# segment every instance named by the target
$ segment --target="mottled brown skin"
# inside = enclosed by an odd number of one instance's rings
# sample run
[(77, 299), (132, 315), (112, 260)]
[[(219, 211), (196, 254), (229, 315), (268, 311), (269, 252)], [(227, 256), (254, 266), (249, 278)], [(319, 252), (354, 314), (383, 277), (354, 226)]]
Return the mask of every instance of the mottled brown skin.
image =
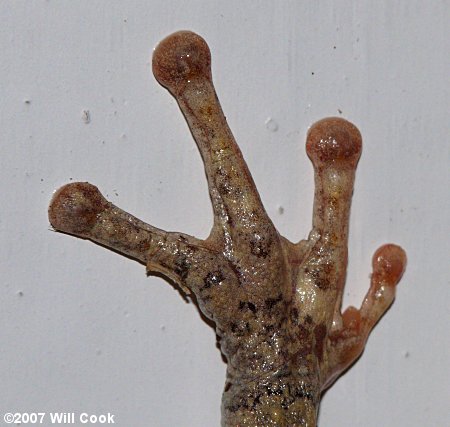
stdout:
[(160, 43), (153, 55), (153, 71), (157, 80), (173, 94), (185, 116), (203, 158), (214, 214), (214, 223), (209, 238), (202, 240), (176, 232), (167, 232), (148, 225), (105, 200), (96, 187), (88, 183), (70, 183), (56, 192), (49, 208), (49, 219), (55, 229), (100, 243), (146, 264), (148, 271), (161, 273), (180, 285), (185, 291), (194, 293), (203, 313), (215, 323), (222, 351), (228, 361), (227, 376), (222, 403), (222, 426), (316, 426), (321, 392), (359, 357), (371, 330), (394, 300), (396, 285), (402, 276), (406, 263), (405, 253), (398, 245), (386, 244), (375, 252), (370, 287), (360, 309), (350, 307), (341, 314), (341, 303), (346, 272), (348, 223), (355, 171), (362, 147), (361, 135), (354, 125), (340, 118), (328, 118), (315, 123), (308, 132), (306, 148), (315, 170), (315, 194), (312, 231), (307, 239), (295, 244), (280, 236), (264, 209), (247, 166), (226, 122), (212, 84), (209, 49), (205, 41), (193, 32), (182, 31), (171, 35)]

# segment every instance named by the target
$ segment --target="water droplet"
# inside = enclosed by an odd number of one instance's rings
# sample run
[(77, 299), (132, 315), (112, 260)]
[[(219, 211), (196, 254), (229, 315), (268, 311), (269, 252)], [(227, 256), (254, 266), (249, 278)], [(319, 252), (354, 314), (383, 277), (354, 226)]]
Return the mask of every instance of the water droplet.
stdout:
[(279, 127), (277, 122), (272, 118), (269, 117), (265, 122), (266, 128), (271, 132), (275, 132), (277, 131)]

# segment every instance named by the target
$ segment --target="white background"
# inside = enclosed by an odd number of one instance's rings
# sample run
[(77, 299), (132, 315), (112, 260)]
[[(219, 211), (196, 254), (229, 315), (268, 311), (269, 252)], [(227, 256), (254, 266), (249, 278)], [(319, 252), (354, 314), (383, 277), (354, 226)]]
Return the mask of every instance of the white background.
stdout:
[[(307, 236), (311, 222), (313, 188), (312, 169), (303, 149), (306, 130), (315, 120), (336, 114), (355, 122), (364, 137), (364, 151), (358, 167), (352, 208), (349, 265), (345, 304), (359, 305), (368, 287), (372, 252), (388, 240), (402, 245), (408, 253), (408, 267), (398, 290), (397, 301), (372, 334), (362, 359), (322, 398), (320, 427), (385, 427), (414, 426), (441, 427), (449, 425), (449, 259), (450, 1), (52, 1), (4, 1), (0, 2), (1, 238), (0, 325), (0, 411), (66, 411), (115, 414), (116, 426), (218, 426), (225, 367), (215, 343), (215, 332), (202, 321), (195, 307), (162, 279), (145, 276), (145, 267), (91, 243), (50, 231), (46, 208), (54, 190), (73, 179), (92, 182), (115, 204), (156, 226), (205, 238), (213, 221), (201, 159), (175, 100), (151, 77), (150, 54), (159, 40), (178, 29), (192, 29), (207, 39), (213, 54), (213, 78), (229, 123), (248, 162), (268, 212), (282, 234), (295, 241)], [(90, 123), (83, 122), (82, 110), (90, 110)]]

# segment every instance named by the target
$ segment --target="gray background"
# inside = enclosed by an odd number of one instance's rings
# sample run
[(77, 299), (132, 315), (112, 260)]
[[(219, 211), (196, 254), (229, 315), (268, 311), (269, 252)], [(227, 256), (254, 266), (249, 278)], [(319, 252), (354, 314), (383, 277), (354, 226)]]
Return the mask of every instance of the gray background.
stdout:
[[(409, 263), (393, 307), (377, 326), (360, 361), (326, 394), (321, 405), (320, 427), (443, 426), (449, 423), (449, 209), (450, 3), (446, 1), (162, 1), (0, 1), (1, 178), (0, 411), (66, 411), (115, 414), (117, 426), (219, 426), (221, 393), (226, 368), (215, 345), (215, 332), (202, 321), (193, 304), (184, 302), (177, 291), (160, 279), (146, 276), (144, 266), (87, 242), (50, 231), (45, 210), (54, 190), (66, 182), (80, 180), (95, 183), (112, 202), (158, 227), (206, 237), (213, 221), (201, 159), (174, 99), (153, 78), (149, 67), (152, 49), (160, 39), (178, 29), (191, 29), (201, 34), (211, 46), (216, 87), (229, 123), (246, 158), (267, 209), (281, 233), (294, 241), (307, 237), (311, 222), (313, 188), (312, 169), (303, 149), (306, 131), (313, 122), (328, 115), (340, 115), (356, 123), (364, 138), (364, 151), (358, 168), (352, 208), (348, 280), (344, 303), (359, 305), (368, 287), (372, 252), (385, 241), (397, 242), (407, 250)], [(90, 110), (90, 124), (83, 121), (82, 110)]]

